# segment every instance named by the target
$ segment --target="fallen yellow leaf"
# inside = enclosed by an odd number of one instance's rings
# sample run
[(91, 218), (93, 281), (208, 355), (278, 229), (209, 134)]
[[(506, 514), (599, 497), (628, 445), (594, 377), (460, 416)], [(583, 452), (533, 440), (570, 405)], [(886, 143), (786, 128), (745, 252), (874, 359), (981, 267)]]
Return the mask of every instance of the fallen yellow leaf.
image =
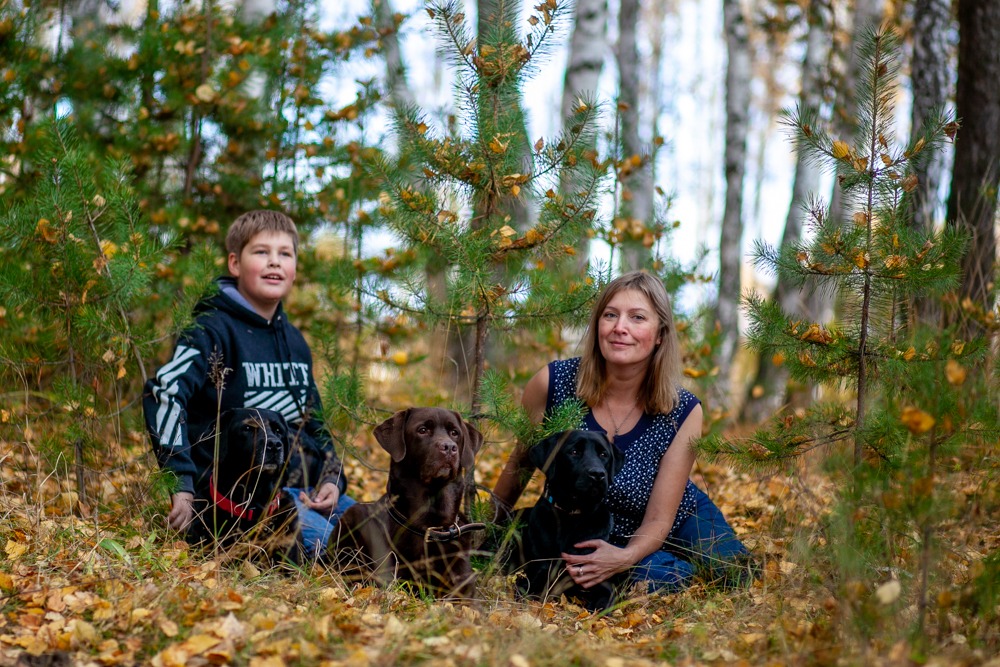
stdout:
[(837, 159), (843, 159), (849, 156), (851, 152), (849, 145), (845, 142), (841, 141), (834, 141), (832, 148), (832, 154)]

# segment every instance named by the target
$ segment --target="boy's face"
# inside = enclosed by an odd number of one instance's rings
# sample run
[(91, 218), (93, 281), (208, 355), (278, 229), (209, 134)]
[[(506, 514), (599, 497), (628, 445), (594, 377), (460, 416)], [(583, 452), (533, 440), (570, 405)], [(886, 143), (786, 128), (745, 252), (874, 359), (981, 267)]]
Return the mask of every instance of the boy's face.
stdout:
[(238, 290), (249, 302), (258, 314), (270, 320), (276, 310), (278, 303), (290, 293), (296, 274), (296, 260), (295, 248), (291, 234), (284, 232), (261, 232), (252, 237), (239, 254), (229, 253), (228, 266), (231, 275), (236, 278)]

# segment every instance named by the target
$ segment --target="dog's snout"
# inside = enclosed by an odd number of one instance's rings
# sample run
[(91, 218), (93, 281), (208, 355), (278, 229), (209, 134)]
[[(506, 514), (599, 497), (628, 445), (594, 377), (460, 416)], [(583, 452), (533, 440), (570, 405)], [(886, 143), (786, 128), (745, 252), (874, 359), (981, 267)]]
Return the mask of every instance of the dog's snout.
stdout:
[(439, 441), (437, 444), (438, 448), (445, 454), (453, 455), (458, 453), (458, 446), (455, 442), (448, 440), (444, 441)]
[(602, 482), (606, 480), (607, 475), (604, 470), (591, 470), (588, 474), (591, 479), (596, 482)]

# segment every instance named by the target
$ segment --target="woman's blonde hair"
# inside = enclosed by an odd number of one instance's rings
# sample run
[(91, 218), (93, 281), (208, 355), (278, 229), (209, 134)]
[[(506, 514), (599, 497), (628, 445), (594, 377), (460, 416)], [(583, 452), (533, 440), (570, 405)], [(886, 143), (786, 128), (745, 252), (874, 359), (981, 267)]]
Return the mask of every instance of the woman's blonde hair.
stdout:
[(639, 404), (647, 414), (668, 413), (676, 406), (679, 399), (677, 388), (680, 378), (680, 364), (679, 343), (673, 320), (670, 298), (661, 280), (647, 271), (633, 271), (616, 278), (608, 284), (598, 298), (593, 308), (582, 343), (582, 358), (577, 377), (577, 396), (589, 406), (596, 406), (603, 400), (607, 386), (607, 375), (606, 362), (600, 350), (598, 335), (600, 318), (612, 298), (620, 292), (632, 290), (643, 294), (650, 303), (659, 321), (659, 342), (655, 347), (638, 395)]

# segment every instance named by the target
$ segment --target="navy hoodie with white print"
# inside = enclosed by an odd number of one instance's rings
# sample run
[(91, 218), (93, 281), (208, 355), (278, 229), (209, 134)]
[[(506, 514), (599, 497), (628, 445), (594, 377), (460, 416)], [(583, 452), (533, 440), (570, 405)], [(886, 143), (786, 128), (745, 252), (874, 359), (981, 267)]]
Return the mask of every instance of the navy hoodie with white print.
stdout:
[(317, 416), (321, 409), (320, 398), (312, 373), (312, 354), (300, 331), (289, 323), (280, 303), (270, 322), (258, 314), (238, 291), (233, 277), (218, 278), (219, 292), (199, 303), (195, 309), (195, 323), (180, 335), (173, 356), (146, 385), (142, 401), (146, 424), (159, 465), (173, 472), (179, 481), (175, 491), (193, 492), (198, 482), (207, 480), (213, 464), (214, 430), (220, 396), (211, 378), (214, 358), (225, 371), (219, 413), (235, 408), (267, 408), (284, 414), (293, 442), (292, 455), (284, 485), (299, 488), (318, 487), (329, 481), (337, 485), (343, 495), (347, 484), (329, 434)]

